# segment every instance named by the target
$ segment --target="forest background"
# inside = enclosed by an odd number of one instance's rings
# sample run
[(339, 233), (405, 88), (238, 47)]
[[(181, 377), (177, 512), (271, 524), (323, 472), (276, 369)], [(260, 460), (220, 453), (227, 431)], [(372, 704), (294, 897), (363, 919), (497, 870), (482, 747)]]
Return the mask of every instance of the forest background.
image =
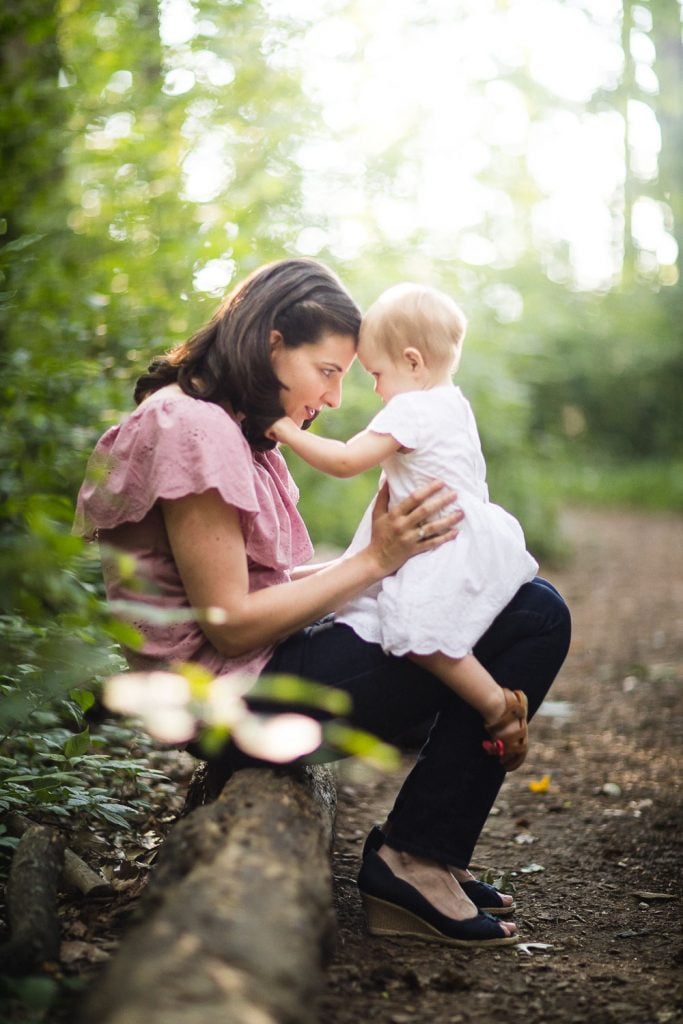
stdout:
[[(133, 820), (136, 801), (115, 798), (112, 779), (134, 768), (117, 761), (122, 732), (95, 734), (88, 717), (99, 682), (122, 665), (116, 644), (129, 634), (102, 604), (97, 560), (70, 531), (75, 497), (96, 437), (132, 408), (132, 383), (152, 356), (186, 337), (207, 320), (230, 285), (267, 260), (300, 254), (318, 257), (334, 268), (364, 308), (387, 285), (406, 279), (426, 281), (455, 295), (471, 320), (459, 382), (472, 401), (482, 434), (492, 496), (522, 519), (531, 549), (544, 558), (568, 555), (556, 514), (566, 503), (589, 502), (677, 509), (683, 507), (681, 417), (683, 293), (679, 272), (683, 227), (683, 57), (679, 0), (486, 0), (482, 2), (318, 0), (314, 8), (297, 0), (20, 0), (1, 14), (0, 387), (4, 423), (0, 443), (0, 809), (36, 810), (68, 820)], [(343, 547), (376, 486), (377, 473), (344, 482), (325, 478), (290, 458), (313, 541)], [(341, 409), (320, 418), (320, 431), (344, 439), (363, 427), (378, 406), (368, 379), (354, 366)], [(0, 846), (9, 853), (17, 841), (0, 827)]]

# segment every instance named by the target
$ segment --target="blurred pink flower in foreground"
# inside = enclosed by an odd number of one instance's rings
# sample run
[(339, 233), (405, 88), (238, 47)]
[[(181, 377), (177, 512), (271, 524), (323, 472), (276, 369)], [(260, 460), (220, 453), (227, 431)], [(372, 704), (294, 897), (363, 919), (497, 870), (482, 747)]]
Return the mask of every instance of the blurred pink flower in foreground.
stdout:
[(224, 727), (242, 750), (249, 755), (278, 763), (285, 763), (312, 752), (321, 744), (322, 725), (305, 715), (290, 713), (264, 715), (250, 711), (243, 698), (253, 685), (253, 679), (237, 675), (216, 677), (206, 685), (195, 685), (182, 674), (164, 671), (121, 673), (106, 681), (104, 689), (104, 703), (110, 710), (140, 718), (145, 729), (156, 739), (164, 743), (183, 744), (200, 734), (204, 727)]
[(123, 673), (112, 677), (105, 682), (103, 698), (106, 706), (113, 711), (140, 718), (145, 729), (155, 738), (165, 743), (183, 743), (192, 738), (196, 730), (195, 719), (189, 708), (192, 697), (190, 683), (179, 674), (163, 671)]
[(320, 745), (322, 737), (322, 731), (320, 723), (304, 715), (293, 713), (270, 715), (249, 714), (234, 726), (233, 736), (238, 746), (247, 754), (279, 763), (284, 763), (313, 752)]

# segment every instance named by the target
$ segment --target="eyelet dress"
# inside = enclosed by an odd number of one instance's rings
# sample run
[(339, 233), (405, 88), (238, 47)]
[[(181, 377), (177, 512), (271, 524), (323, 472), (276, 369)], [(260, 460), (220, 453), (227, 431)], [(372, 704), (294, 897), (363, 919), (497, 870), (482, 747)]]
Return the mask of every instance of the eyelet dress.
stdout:
[[(348, 625), (366, 641), (380, 643), (385, 651), (393, 655), (441, 653), (457, 658), (467, 654), (523, 584), (535, 578), (539, 566), (526, 549), (522, 528), (515, 518), (499, 506), (489, 501), (485, 465), (475, 419), (469, 403), (458, 387), (451, 385), (400, 394), (391, 399), (370, 423), (369, 430), (390, 435), (406, 450), (392, 455), (381, 465), (390, 487), (390, 508), (416, 489), (437, 478), (457, 492), (457, 504), (466, 514), (455, 540), (410, 558), (400, 569), (340, 609), (336, 620)], [(359, 525), (348, 552), (365, 548), (371, 535), (372, 503)]]

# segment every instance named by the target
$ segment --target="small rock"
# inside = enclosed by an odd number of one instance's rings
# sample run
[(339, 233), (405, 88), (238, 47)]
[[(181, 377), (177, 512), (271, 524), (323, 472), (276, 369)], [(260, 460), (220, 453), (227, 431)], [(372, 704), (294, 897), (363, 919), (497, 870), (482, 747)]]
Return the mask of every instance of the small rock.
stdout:
[(618, 784), (611, 782), (605, 782), (599, 791), (604, 795), (615, 798), (621, 796), (622, 792), (621, 788)]

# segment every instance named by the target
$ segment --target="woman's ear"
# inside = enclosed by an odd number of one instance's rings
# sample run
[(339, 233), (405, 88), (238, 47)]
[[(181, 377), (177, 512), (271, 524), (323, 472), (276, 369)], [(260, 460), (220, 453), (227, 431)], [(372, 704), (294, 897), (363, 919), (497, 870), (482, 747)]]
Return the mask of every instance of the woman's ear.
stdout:
[(270, 348), (271, 356), (281, 347), (284, 341), (283, 335), (277, 330), (273, 329), (270, 333)]
[(402, 354), (403, 358), (407, 363), (411, 373), (419, 372), (425, 368), (425, 362), (422, 353), (417, 349), (413, 347), (407, 347)]

